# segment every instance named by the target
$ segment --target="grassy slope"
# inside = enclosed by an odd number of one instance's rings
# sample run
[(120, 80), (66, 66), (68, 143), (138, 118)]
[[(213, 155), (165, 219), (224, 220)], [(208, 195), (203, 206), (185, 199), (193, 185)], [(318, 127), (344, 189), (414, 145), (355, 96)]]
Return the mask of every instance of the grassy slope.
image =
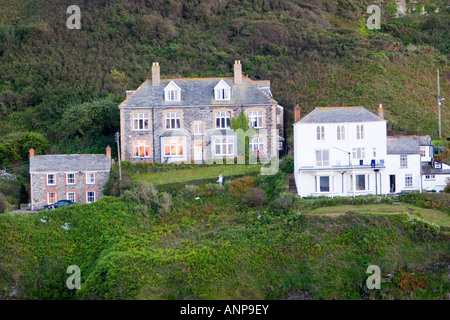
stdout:
[[(243, 206), (226, 192), (202, 187), (194, 194), (200, 196), (200, 202), (182, 193), (176, 198), (170, 214), (159, 220), (152, 215), (141, 215), (133, 209), (135, 204), (119, 199), (107, 197), (91, 205), (78, 205), (68, 208), (26, 216), (9, 214), (0, 216), (0, 296), (6, 297), (13, 287), (19, 287), (19, 296), (28, 298), (173, 299), (268, 299), (281, 298), (290, 292), (301, 292), (307, 290), (317, 299), (358, 299), (370, 297), (380, 299), (429, 299), (445, 298), (450, 289), (446, 276), (450, 247), (448, 235), (420, 221), (409, 219), (407, 215), (369, 215), (348, 213), (331, 218), (317, 214), (301, 214), (298, 210), (309, 213), (304, 201), (298, 203), (297, 210), (290, 213), (273, 213), (267, 207), (252, 209)], [(382, 290), (361, 294), (361, 286), (367, 278), (366, 269), (371, 263), (380, 266), (384, 278), (388, 273), (396, 274), (390, 283), (382, 283)], [(76, 293), (65, 290), (66, 267), (73, 264), (80, 266), (82, 274), (82, 289)], [(66, 222), (70, 222), (71, 230), (67, 232), (60, 227)], [(39, 221), (45, 214), (50, 220), (47, 224)], [(373, 205), (356, 210), (373, 211)], [(421, 211), (408, 206), (404, 208)]]
[(154, 185), (166, 184), (214, 178), (218, 178), (220, 172), (223, 176), (224, 180), (229, 176), (260, 173), (261, 165), (236, 165), (231, 165), (212, 166), (200, 167), (195, 167), (177, 170), (171, 170), (159, 172), (152, 172), (133, 175), (133, 182), (148, 182)]

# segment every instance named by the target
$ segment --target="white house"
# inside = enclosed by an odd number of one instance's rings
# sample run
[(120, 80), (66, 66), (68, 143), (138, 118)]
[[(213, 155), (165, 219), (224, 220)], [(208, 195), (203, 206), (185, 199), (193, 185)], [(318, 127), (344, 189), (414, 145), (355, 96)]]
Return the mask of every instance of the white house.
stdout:
[(421, 178), (421, 150), (419, 140), (417, 137), (411, 136), (396, 136), (394, 137), (387, 137), (387, 154), (386, 171), (389, 178), (389, 189), (390, 193), (399, 193), (407, 191), (422, 191)]
[(324, 196), (353, 196), (371, 194), (375, 195), (413, 191), (442, 191), (450, 178), (450, 166), (435, 160), (430, 136), (387, 136), (387, 128), (382, 105), (380, 105), (378, 116), (361, 107), (318, 107), (300, 121), (300, 109), (296, 107), (295, 112), (294, 135), (294, 172), (297, 191), (301, 197)]
[(320, 196), (353, 196), (371, 194), (384, 194), (389, 193), (389, 183), (386, 172), (387, 147), (386, 142), (387, 124), (383, 117), (383, 110), (380, 105), (379, 117), (362, 107), (318, 107), (299, 121), (299, 109), (296, 110), (296, 121), (294, 125), (294, 173), (298, 193), (301, 197)]

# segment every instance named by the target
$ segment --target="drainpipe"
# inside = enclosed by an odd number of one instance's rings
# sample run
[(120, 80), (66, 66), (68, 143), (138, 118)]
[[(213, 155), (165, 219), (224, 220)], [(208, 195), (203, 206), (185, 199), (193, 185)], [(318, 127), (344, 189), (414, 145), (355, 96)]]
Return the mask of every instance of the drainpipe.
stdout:
[(154, 164), (156, 162), (155, 149), (155, 135), (154, 118), (154, 106), (152, 106), (152, 137), (153, 153), (153, 160)]

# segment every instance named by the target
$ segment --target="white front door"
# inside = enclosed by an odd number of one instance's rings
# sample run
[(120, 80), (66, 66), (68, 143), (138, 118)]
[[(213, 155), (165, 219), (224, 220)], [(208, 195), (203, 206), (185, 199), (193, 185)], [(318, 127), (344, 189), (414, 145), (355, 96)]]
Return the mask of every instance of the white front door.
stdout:
[(202, 142), (195, 142), (194, 145), (194, 161), (197, 162), (202, 162), (203, 160), (203, 151)]

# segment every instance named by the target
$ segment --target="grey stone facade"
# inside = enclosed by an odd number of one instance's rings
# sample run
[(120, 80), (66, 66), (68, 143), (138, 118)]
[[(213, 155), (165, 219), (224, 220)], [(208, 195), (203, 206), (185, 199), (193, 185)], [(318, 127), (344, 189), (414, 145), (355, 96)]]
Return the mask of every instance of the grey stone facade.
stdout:
[[(69, 196), (73, 196), (76, 203), (86, 203), (99, 200), (103, 195), (104, 186), (110, 177), (111, 159), (109, 147), (106, 155), (52, 155), (36, 156), (30, 151), (30, 173), (31, 207), (32, 211), (41, 209), (44, 205), (64, 199), (69, 199)], [(69, 174), (74, 176), (73, 182), (68, 177)], [(91, 198), (88, 200), (88, 191)]]
[[(256, 129), (257, 135), (263, 139), (263, 155), (268, 156), (278, 156), (278, 135), (283, 136), (283, 109), (271, 96), (269, 81), (253, 81), (239, 74), (239, 68), (235, 68), (235, 73), (243, 79), (240, 83), (236, 83), (236, 78), (173, 79), (165, 80), (159, 78), (159, 66), (153, 65), (153, 76), (157, 81), (146, 81), (119, 106), (121, 119), (121, 159), (136, 162), (142, 161), (157, 162), (186, 162), (197, 161), (202, 162), (214, 158), (219, 158), (214, 152), (216, 146), (212, 141), (212, 137), (216, 138), (221, 135), (233, 136), (235, 132), (226, 128), (216, 127), (216, 113), (223, 111), (228, 112), (231, 118), (237, 118), (241, 112), (247, 114), (252, 111), (259, 111), (263, 114), (261, 127)], [(183, 144), (182, 156), (174, 157), (165, 155), (168, 145), (167, 139), (176, 137)], [(214, 89), (223, 80), (231, 89), (231, 96), (229, 100), (219, 101), (214, 98)], [(165, 101), (164, 90), (173, 82), (181, 89), (179, 101)], [(170, 113), (177, 113), (179, 117), (180, 128), (172, 129), (166, 129), (166, 116)], [(138, 114), (143, 115), (149, 125), (135, 131), (134, 118)], [(195, 131), (194, 124), (201, 124), (200, 132)], [(237, 154), (237, 144), (233, 153)], [(143, 149), (139, 149), (138, 145), (143, 145)]]

